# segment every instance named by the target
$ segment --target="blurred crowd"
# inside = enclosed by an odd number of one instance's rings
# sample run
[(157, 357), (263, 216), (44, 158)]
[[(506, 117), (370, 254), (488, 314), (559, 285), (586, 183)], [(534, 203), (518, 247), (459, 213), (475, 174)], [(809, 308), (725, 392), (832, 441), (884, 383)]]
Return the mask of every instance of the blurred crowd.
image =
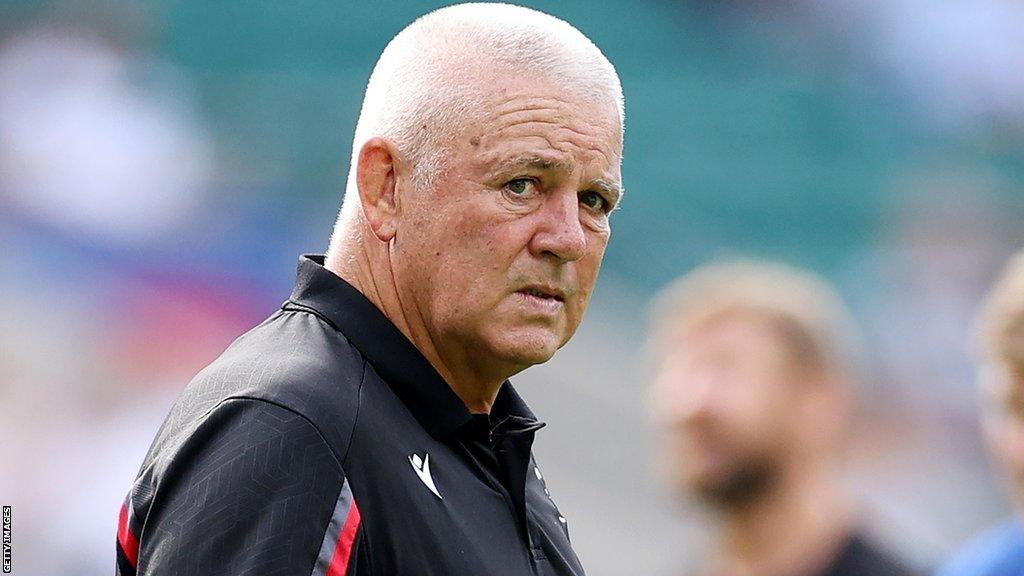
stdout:
[[(1011, 501), (990, 464), (981, 422), (1020, 418), (1020, 392), (979, 380), (1000, 365), (975, 338), (983, 301), (1024, 237), (1024, 6), (1013, 0), (838, 0), (634, 2), (526, 2), (567, 20), (595, 39), (619, 68), (627, 98), (626, 195), (591, 312), (564, 355), (522, 376), (524, 394), (552, 424), (537, 452), (573, 523), (573, 542), (592, 574), (614, 574), (632, 549), (651, 574), (680, 575), (691, 567), (719, 574), (758, 574), (827, 566), (848, 551), (895, 570), (930, 572), (980, 531), (1011, 516)], [(319, 1), (286, 8), (273, 3), (170, 1), (73, 3), (15, 0), (0, 7), (0, 302), (5, 329), (0, 332), (0, 503), (14, 506), (15, 573), (69, 575), (112, 572), (117, 511), (137, 466), (175, 396), (199, 369), (288, 297), (298, 253), (323, 251), (338, 206), (360, 92), (375, 57), (395, 31), (438, 3), (406, 2), (376, 8)], [(756, 524), (789, 517), (798, 539), (785, 544)], [(1003, 460), (1019, 467), (1021, 441), (996, 433)], [(656, 293), (667, 284), (658, 317), (652, 336), (642, 319)], [(677, 285), (671, 282), (700, 264), (739, 254), (751, 259), (698, 270)], [(781, 479), (800, 478), (816, 506), (785, 498), (796, 490)], [(608, 504), (609, 492), (633, 485), (636, 502)], [(759, 312), (711, 318), (715, 308)], [(947, 575), (970, 574), (962, 558)]]

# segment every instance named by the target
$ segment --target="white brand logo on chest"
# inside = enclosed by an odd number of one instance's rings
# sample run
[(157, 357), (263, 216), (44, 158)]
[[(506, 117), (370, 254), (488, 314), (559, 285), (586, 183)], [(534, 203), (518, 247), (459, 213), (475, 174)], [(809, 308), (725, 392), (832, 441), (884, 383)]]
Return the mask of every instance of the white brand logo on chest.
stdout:
[(418, 477), (428, 489), (440, 499), (443, 499), (438, 490), (434, 482), (430, 471), (429, 454), (426, 452), (422, 458), (417, 454), (413, 453), (408, 458)]

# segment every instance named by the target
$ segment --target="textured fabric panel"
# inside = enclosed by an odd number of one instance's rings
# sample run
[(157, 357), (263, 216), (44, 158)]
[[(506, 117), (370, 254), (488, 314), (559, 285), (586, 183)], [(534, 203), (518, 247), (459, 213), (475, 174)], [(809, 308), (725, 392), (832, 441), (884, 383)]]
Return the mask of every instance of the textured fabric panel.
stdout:
[(173, 454), (166, 455), (165, 465), (148, 479), (154, 492), (142, 535), (138, 574), (210, 575), (273, 574), (310, 574), (344, 481), (340, 466), (321, 435), (304, 417), (280, 406), (253, 399), (228, 399), (209, 412)]

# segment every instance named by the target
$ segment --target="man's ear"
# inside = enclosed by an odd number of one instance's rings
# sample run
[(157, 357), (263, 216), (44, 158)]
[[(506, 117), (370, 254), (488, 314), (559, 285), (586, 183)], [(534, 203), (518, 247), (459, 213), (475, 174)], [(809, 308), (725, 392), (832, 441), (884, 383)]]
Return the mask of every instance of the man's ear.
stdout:
[(397, 165), (400, 161), (397, 149), (393, 143), (381, 137), (373, 137), (362, 146), (359, 153), (357, 167), (357, 183), (363, 214), (375, 236), (384, 243), (393, 239), (397, 231), (397, 218), (400, 208), (398, 195), (396, 191), (397, 175)]

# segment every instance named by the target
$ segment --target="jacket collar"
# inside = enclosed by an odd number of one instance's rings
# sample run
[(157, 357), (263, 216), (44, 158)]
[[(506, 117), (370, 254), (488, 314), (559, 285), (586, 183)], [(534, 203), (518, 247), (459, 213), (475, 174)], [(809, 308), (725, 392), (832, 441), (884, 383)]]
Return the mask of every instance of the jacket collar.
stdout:
[[(324, 255), (302, 255), (299, 259), (296, 287), (285, 307), (293, 306), (310, 311), (326, 321), (349, 340), (387, 383), (428, 433), (436, 439), (443, 440), (452, 436), (458, 429), (471, 423), (472, 415), (447, 383), (419, 351), (378, 308), (353, 286), (324, 267)], [(491, 420), (495, 422), (511, 420), (535, 429), (543, 426), (507, 380), (501, 388), (491, 413)]]

